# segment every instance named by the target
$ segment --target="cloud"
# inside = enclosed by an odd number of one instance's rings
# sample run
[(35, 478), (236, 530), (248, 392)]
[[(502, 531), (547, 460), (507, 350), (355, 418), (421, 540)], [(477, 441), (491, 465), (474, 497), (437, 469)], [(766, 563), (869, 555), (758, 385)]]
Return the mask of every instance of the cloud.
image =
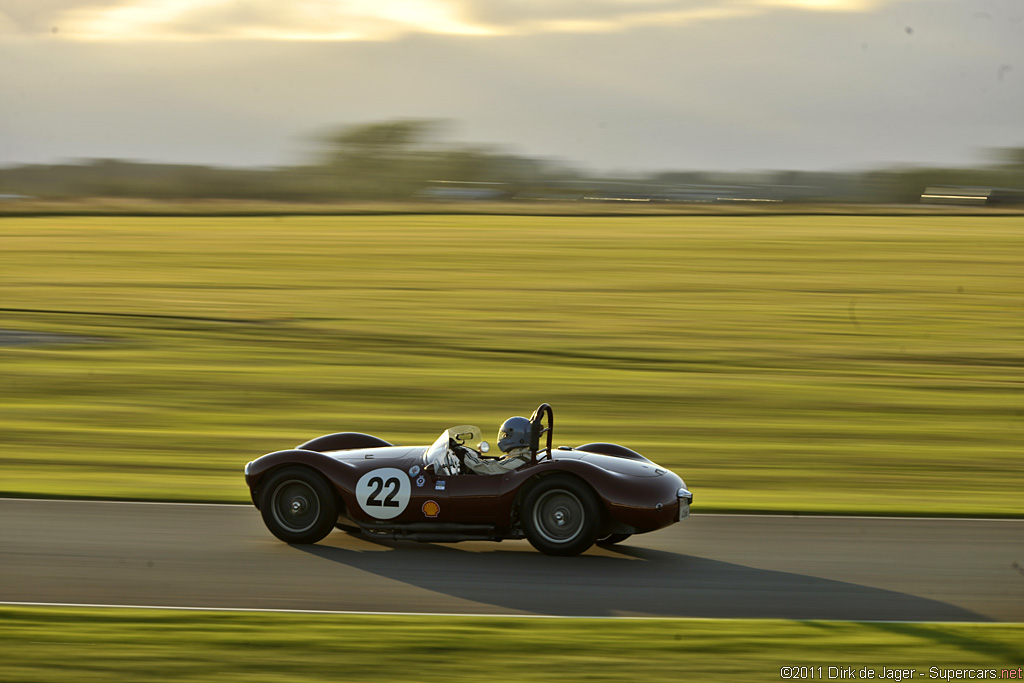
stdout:
[(837, 11), (866, 11), (880, 4), (885, 0), (485, 0), (459, 0), (460, 13), (472, 22), (502, 33), (591, 32), (609, 32), (649, 26), (680, 26), (702, 21), (758, 15), (777, 9), (791, 9)]
[(108, 41), (242, 39), (310, 41), (389, 40), (411, 33), (488, 36), (557, 33), (608, 33), (644, 27), (677, 26), (722, 19), (754, 16), (781, 10), (864, 12), (891, 0), (287, 0), (23, 0), (8, 0), (7, 21), (26, 34), (59, 26), (63, 38)]
[(452, 5), (445, 0), (257, 0), (130, 0), (114, 3), (109, 0), (64, 0), (60, 6), (34, 11), (37, 25), (41, 16), (60, 26), (64, 37), (88, 40), (194, 40), (217, 39), (314, 40), (387, 40), (412, 32), (448, 34), (483, 34), (486, 29), (466, 23), (456, 16)]
[(723, 2), (715, 0), (562, 0), (555, 2), (546, 2), (507, 0), (490, 0), (486, 2), (461, 2), (462, 14), (475, 23), (486, 26), (495, 33), (524, 35), (546, 33), (608, 33), (649, 26), (680, 26), (701, 21), (747, 16), (765, 11), (749, 0), (732, 0)]
[[(75, 42), (57, 39), (5, 41), (0, 67), (4, 105), (0, 112), (0, 163), (49, 163), (68, 158), (112, 157), (187, 163), (271, 166), (303, 162), (300, 136), (342, 125), (401, 118), (441, 118), (459, 122), (458, 137), (468, 143), (496, 143), (529, 156), (557, 157), (604, 170), (790, 168), (844, 168), (903, 162), (938, 164), (974, 163), (973, 149), (1022, 145), (1019, 112), (1024, 111), (1024, 56), (1015, 7), (991, 8), (992, 18), (978, 17), (960, 0), (890, 4), (872, 13), (776, 10), (744, 19), (646, 27), (603, 33), (553, 32), (480, 40), (419, 33), (391, 41), (234, 41)], [(263, 21), (237, 14), (232, 21)]]
[(22, 33), (26, 34), (48, 32), (60, 23), (61, 18), (66, 12), (92, 8), (108, 8), (112, 6), (111, 0), (4, 0), (0, 12), (0, 29), (7, 25), (7, 33)]

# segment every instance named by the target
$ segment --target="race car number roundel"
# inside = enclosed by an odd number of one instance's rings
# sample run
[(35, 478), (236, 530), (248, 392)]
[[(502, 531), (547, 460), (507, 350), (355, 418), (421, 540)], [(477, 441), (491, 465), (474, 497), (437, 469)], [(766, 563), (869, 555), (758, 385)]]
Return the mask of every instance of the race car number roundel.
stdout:
[(355, 493), (359, 505), (364, 512), (377, 519), (391, 519), (399, 515), (407, 508), (411, 493), (411, 483), (405, 471), (395, 468), (383, 468), (369, 471), (361, 477), (356, 486)]

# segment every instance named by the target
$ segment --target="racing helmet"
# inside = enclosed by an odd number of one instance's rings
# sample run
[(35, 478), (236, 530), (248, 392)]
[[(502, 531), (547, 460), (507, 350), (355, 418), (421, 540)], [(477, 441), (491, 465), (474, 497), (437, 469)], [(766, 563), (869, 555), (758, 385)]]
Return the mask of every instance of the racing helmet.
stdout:
[(515, 448), (524, 447), (528, 447), (530, 443), (531, 433), (531, 423), (527, 418), (519, 416), (508, 418), (499, 429), (497, 440), (498, 447), (503, 453), (507, 453)]

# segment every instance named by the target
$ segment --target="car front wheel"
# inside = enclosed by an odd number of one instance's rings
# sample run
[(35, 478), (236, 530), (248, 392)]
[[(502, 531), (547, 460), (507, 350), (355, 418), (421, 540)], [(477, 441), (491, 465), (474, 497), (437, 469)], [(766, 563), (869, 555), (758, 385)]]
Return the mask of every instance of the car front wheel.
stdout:
[(329, 485), (319, 474), (302, 467), (288, 467), (272, 475), (263, 488), (261, 503), (261, 513), (267, 527), (277, 538), (288, 543), (303, 544), (313, 544), (327, 536), (334, 527), (337, 520), (337, 503)]
[(556, 475), (543, 478), (527, 495), (522, 506), (521, 519), (528, 540), (538, 550), (548, 555), (571, 556), (578, 555), (592, 546), (596, 538), (600, 520), (600, 507), (595, 495), (587, 485), (573, 477)]

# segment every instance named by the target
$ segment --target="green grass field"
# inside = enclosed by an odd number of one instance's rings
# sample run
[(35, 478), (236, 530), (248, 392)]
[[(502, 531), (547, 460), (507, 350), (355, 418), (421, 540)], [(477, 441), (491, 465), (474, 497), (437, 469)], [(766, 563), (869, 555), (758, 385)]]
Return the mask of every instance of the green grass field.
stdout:
[(675, 620), (619, 621), (580, 619), (537, 620), (508, 618), (364, 616), (0, 607), (0, 680), (33, 683), (188, 680), (265, 682), (292, 681), (676, 681), (681, 680), (780, 681), (782, 667), (815, 667), (815, 679), (829, 680), (829, 667), (872, 668), (880, 681), (888, 670), (916, 669), (914, 680), (952, 680), (947, 675), (930, 677), (931, 670), (1018, 670), (1024, 660), (1024, 626), (1000, 624), (923, 624), (804, 622), (773, 620)]
[(364, 431), (401, 444), (424, 444), (452, 423), (476, 423), (492, 438), (502, 420), (548, 401), (555, 409), (557, 444), (575, 445), (594, 440), (621, 442), (680, 472), (696, 495), (695, 511), (737, 510), (1024, 516), (1024, 217), (623, 217), (351, 216), (258, 218), (7, 218), (0, 220), (0, 329), (79, 335), (79, 343), (10, 346), (11, 334), (0, 333), (0, 495), (245, 501), (242, 466), (253, 457), (332, 431)]

